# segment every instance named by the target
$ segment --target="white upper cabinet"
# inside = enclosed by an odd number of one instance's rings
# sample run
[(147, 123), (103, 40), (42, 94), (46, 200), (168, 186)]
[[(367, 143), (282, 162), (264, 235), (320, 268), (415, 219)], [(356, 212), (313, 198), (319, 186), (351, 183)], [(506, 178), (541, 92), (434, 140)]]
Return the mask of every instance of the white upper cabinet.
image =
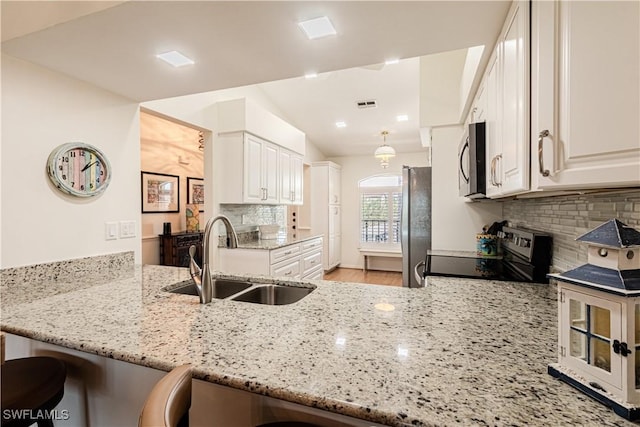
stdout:
[(244, 185), (244, 198), (243, 202), (250, 203), (256, 203), (275, 204), (279, 203), (278, 180), (278, 147), (268, 142), (249, 134), (244, 134), (244, 175), (243, 179)]
[(279, 154), (280, 172), (280, 192), (281, 200), (283, 204), (290, 204), (292, 200), (292, 176), (291, 161), (292, 156), (289, 150), (281, 149)]
[(575, 189), (632, 186), (640, 186), (640, 137), (638, 124), (640, 115), (640, 36), (639, 31), (640, 3), (636, 1), (566, 1), (556, 2), (534, 1), (532, 7), (532, 113), (531, 117), (532, 183), (533, 189)]
[(486, 174), (486, 195), (489, 197), (498, 196), (500, 192), (499, 179), (496, 173), (496, 163), (501, 153), (502, 148), (499, 115), (499, 93), (498, 86), (499, 80), (498, 51), (496, 50), (490, 60), (487, 68), (487, 72), (485, 76), (486, 108), (484, 113), (486, 126), (486, 157), (487, 161)]
[(303, 200), (302, 196), (303, 186), (303, 161), (302, 157), (281, 147), (280, 152), (280, 202), (283, 204), (302, 204)]
[(511, 8), (486, 72), (483, 85), (486, 101), (486, 108), (484, 115), (487, 126), (487, 193), (488, 197), (501, 197), (529, 191), (529, 55), (530, 14), (528, 1), (515, 1)]
[[(274, 115), (245, 99), (238, 99), (215, 104), (218, 117), (219, 132), (214, 139), (215, 147), (215, 155), (223, 159), (218, 170), (214, 170), (214, 175), (221, 184), (217, 190), (219, 203), (236, 204), (240, 203), (273, 204), (302, 204), (303, 178), (303, 162), (305, 138), (303, 133)], [(253, 132), (260, 132), (260, 137)]]
[(328, 204), (341, 204), (341, 172), (339, 168), (333, 166), (328, 168)]
[(486, 82), (483, 82), (478, 89), (472, 110), (469, 116), (469, 123), (475, 123), (479, 122), (486, 121), (487, 97), (487, 91), (485, 90), (486, 86)]
[(296, 154), (292, 154), (291, 161), (292, 192), (292, 204), (301, 205), (303, 204), (303, 179), (304, 167), (303, 160), (302, 156)]

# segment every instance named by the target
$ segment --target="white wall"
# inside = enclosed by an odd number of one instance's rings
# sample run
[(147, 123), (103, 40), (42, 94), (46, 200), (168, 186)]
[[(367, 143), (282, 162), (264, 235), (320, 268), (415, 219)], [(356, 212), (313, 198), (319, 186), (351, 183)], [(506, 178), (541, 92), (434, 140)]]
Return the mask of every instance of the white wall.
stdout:
[(317, 147), (314, 143), (307, 138), (305, 146), (306, 148), (305, 150), (304, 163), (309, 164), (319, 161), (325, 161), (326, 157)]
[(420, 128), (447, 125), (459, 123), (461, 112), (460, 97), (463, 71), (467, 54), (467, 49), (458, 50), (424, 56), (420, 58)]
[[(2, 151), (1, 168), (2, 222), (1, 226), (2, 268), (14, 267), (126, 251), (134, 251), (136, 262), (140, 262), (140, 196), (139, 109), (137, 103), (85, 83), (2, 54)], [(109, 187), (102, 195), (87, 199), (74, 198), (62, 194), (52, 186), (46, 172), (46, 164), (50, 152), (59, 145), (70, 141), (82, 141), (96, 146), (104, 152), (112, 166), (113, 176)], [(139, 237), (105, 241), (105, 221), (118, 221), (135, 219)]]
[[(390, 159), (390, 166), (386, 169), (382, 169), (378, 160), (371, 155), (362, 156), (337, 157), (328, 159), (342, 166), (341, 175), (342, 207), (342, 258), (341, 267), (352, 268), (363, 268), (363, 258), (359, 252), (359, 198), (358, 182), (369, 176), (388, 173), (402, 175), (402, 165), (413, 166), (428, 166), (427, 150), (414, 153), (400, 153), (394, 158)], [(372, 260), (372, 270), (382, 266), (374, 265)], [(394, 264), (400, 263), (398, 258)]]
[[(215, 131), (216, 125), (214, 115), (215, 110), (210, 108), (214, 103), (240, 98), (246, 98), (296, 127), (300, 128), (286, 116), (269, 98), (258, 86), (245, 86), (241, 87), (158, 100), (146, 102), (142, 104), (145, 108), (198, 127), (201, 127), (210, 131)], [(304, 162), (309, 164), (315, 161), (320, 161), (326, 158), (310, 140), (306, 138), (305, 147), (305, 155)]]
[(466, 198), (458, 197), (458, 165), (457, 149), (463, 133), (462, 125), (454, 127), (433, 129), (432, 137), (432, 178), (433, 182), (432, 195), (432, 249), (472, 251), (476, 248), (475, 235), (482, 231), (483, 225), (502, 220), (502, 203), (497, 201), (465, 202)]

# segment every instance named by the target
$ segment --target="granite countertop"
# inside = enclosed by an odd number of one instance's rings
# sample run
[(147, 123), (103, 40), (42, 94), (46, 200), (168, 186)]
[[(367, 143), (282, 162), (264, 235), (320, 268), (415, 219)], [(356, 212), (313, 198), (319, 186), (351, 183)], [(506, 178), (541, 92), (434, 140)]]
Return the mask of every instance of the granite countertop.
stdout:
[[(547, 364), (557, 361), (556, 286), (448, 278), (430, 278), (427, 288), (417, 289), (312, 280), (303, 284), (317, 289), (297, 303), (280, 307), (221, 300), (201, 306), (196, 297), (163, 292), (166, 287), (189, 278), (187, 269), (157, 266), (136, 266), (97, 282), (88, 276), (84, 279), (63, 277), (26, 283), (3, 277), (1, 327), (8, 332), (83, 351), (168, 371), (181, 363), (192, 363), (197, 378), (383, 424), (432, 426), (469, 425), (598, 425), (633, 425), (598, 403), (547, 374)], [(378, 310), (379, 305), (394, 307), (393, 311)], [(276, 279), (255, 277), (254, 280), (268, 282)]]
[(306, 232), (299, 232), (294, 234), (286, 233), (279, 233), (275, 239), (261, 239), (245, 241), (239, 241), (238, 248), (245, 249), (249, 249), (270, 250), (294, 244), (313, 239), (318, 237), (322, 237), (322, 234), (313, 234)]

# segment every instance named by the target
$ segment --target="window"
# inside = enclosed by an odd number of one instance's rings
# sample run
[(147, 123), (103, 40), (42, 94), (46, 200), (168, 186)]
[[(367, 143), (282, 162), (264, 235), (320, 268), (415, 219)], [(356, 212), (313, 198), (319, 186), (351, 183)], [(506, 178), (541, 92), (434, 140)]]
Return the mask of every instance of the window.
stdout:
[(360, 241), (362, 247), (371, 246), (400, 246), (400, 221), (402, 197), (402, 177), (395, 175), (379, 175), (366, 178), (359, 182), (360, 198)]

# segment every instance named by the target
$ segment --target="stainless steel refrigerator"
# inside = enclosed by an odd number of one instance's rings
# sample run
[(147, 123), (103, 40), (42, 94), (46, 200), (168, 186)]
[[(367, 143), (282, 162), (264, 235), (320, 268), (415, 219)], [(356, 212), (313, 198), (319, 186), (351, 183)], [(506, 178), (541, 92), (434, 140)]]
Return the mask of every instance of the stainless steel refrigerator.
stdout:
[(431, 198), (432, 180), (430, 167), (413, 167), (403, 166), (403, 185), (401, 220), (401, 239), (403, 270), (403, 287), (421, 287), (415, 276), (414, 271), (415, 266), (426, 258), (427, 251), (431, 249)]

